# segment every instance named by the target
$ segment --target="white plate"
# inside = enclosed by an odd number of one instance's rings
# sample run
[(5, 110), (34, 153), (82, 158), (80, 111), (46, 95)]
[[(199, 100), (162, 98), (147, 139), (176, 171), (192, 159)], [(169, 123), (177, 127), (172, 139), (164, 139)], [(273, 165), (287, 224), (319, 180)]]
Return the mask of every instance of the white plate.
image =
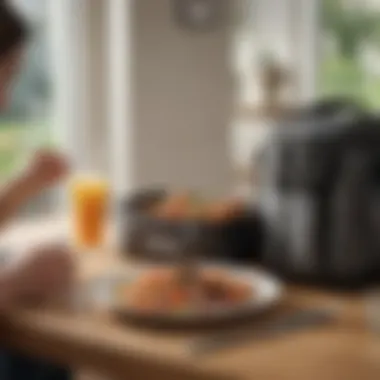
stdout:
[(283, 287), (279, 280), (269, 274), (258, 269), (250, 268), (242, 268), (224, 265), (204, 265), (204, 268), (215, 269), (227, 271), (232, 276), (244, 281), (252, 286), (253, 294), (250, 300), (238, 306), (222, 308), (204, 311), (195, 311), (187, 313), (172, 313), (174, 312), (163, 313), (145, 312), (130, 308), (126, 305), (121, 305), (116, 289), (122, 284), (135, 281), (138, 276), (155, 267), (147, 266), (130, 269), (126, 272), (111, 273), (98, 278), (91, 282), (86, 294), (90, 297), (92, 303), (103, 308), (109, 309), (117, 315), (128, 321), (146, 324), (173, 327), (183, 327), (196, 325), (211, 324), (222, 322), (226, 322), (238, 318), (244, 318), (261, 313), (275, 306), (281, 299), (283, 292)]

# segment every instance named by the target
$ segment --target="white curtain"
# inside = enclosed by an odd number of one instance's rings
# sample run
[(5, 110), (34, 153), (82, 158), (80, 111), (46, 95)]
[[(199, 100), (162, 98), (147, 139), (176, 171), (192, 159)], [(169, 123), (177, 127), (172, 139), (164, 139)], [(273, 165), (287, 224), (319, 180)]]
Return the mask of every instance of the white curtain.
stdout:
[(50, 15), (51, 27), (51, 41), (55, 86), (55, 93), (54, 122), (58, 139), (71, 157), (75, 168), (79, 170), (95, 170), (106, 174), (108, 165), (107, 159), (108, 155), (108, 136), (106, 128), (106, 104), (107, 94), (105, 90), (106, 73), (105, 60), (104, 8), (106, 3), (102, 0), (49, 0), (51, 9)]

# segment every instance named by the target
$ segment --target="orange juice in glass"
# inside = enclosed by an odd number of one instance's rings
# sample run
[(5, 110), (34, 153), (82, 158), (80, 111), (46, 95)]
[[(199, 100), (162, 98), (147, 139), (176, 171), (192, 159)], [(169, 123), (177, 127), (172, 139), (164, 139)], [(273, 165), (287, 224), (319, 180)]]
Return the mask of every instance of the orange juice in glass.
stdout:
[(72, 214), (75, 240), (77, 245), (81, 248), (86, 249), (90, 249), (99, 248), (104, 242), (106, 234), (109, 202), (109, 186), (106, 181), (98, 178), (84, 177), (75, 179), (72, 183), (71, 187), (72, 195), (72, 206), (73, 210)]

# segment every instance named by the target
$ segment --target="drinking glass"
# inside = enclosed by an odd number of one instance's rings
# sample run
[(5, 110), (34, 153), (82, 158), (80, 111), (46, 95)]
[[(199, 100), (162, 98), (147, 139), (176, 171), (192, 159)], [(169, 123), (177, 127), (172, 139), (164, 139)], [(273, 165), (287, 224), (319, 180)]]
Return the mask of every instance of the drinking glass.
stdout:
[(99, 177), (87, 176), (82, 176), (74, 179), (71, 185), (72, 207), (72, 218), (75, 243), (80, 249), (89, 250), (100, 248), (104, 244), (106, 235), (109, 203), (109, 184), (103, 179)]

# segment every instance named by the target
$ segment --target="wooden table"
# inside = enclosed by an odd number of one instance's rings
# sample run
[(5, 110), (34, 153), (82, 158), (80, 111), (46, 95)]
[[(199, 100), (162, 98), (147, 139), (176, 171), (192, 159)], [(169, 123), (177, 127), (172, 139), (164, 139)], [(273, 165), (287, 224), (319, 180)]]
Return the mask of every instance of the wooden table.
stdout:
[[(363, 300), (358, 296), (331, 294), (300, 288), (289, 289), (283, 303), (274, 314), (279, 314), (285, 309), (308, 306), (336, 306), (339, 310), (339, 320), (336, 324), (313, 330), (292, 334), (284, 338), (258, 342), (253, 342), (221, 352), (205, 355), (196, 359), (189, 354), (188, 347), (194, 337), (194, 333), (181, 333), (155, 332), (121, 325), (109, 315), (97, 311), (60, 309), (32, 310), (18, 310), (2, 319), (0, 325), (2, 345), (19, 349), (34, 355), (40, 355), (75, 368), (88, 368), (98, 371), (115, 379), (163, 379), (167, 380), (238, 379), (262, 379), (355, 380), (359, 379), (372, 380), (380, 380), (380, 337), (372, 335), (366, 328)], [(85, 280), (110, 268), (132, 265), (122, 261), (109, 251), (97, 255), (79, 258), (78, 263), (81, 279)]]

